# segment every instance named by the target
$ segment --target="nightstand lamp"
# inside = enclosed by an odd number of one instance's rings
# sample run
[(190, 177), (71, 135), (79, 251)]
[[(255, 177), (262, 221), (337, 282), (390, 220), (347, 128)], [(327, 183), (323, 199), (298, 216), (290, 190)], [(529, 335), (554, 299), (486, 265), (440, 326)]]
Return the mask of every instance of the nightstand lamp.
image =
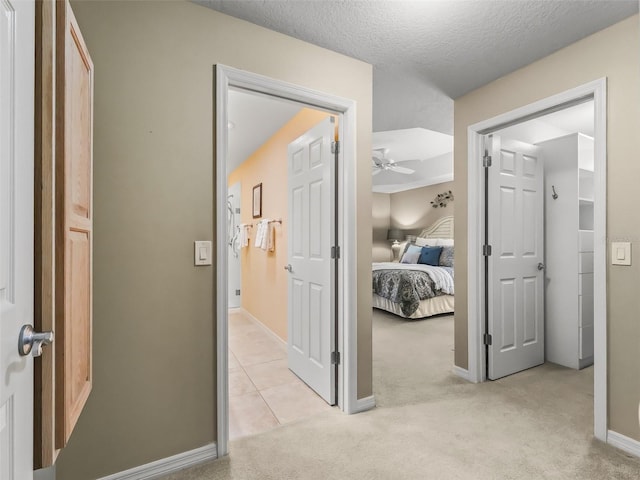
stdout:
[(399, 255), (401, 247), (399, 241), (404, 239), (404, 234), (402, 230), (398, 229), (388, 229), (387, 240), (394, 240), (391, 248), (393, 253), (393, 261), (395, 262), (399, 261)]

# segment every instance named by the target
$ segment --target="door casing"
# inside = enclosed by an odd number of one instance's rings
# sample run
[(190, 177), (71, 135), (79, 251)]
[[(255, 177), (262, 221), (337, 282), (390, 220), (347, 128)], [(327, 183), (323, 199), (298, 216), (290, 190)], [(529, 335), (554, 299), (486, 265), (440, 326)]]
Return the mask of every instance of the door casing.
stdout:
[(338, 406), (347, 414), (359, 412), (357, 396), (357, 292), (356, 288), (357, 268), (355, 215), (356, 209), (356, 193), (354, 188), (345, 188), (356, 184), (356, 105), (354, 101), (219, 64), (214, 66), (215, 99), (214, 166), (216, 177), (215, 216), (222, 221), (214, 221), (216, 232), (216, 264), (214, 284), (216, 303), (216, 383), (217, 453), (219, 457), (228, 454), (229, 424), (228, 366), (227, 251), (226, 245), (227, 231), (226, 212), (228, 139), (227, 135), (228, 115), (228, 92), (230, 88), (237, 88), (293, 101), (338, 115), (341, 145), (337, 170), (337, 203), (336, 221), (338, 242), (341, 248), (341, 257), (337, 263), (337, 276), (340, 287), (337, 292), (338, 327), (336, 332), (341, 360), (338, 370)]
[(606, 229), (606, 177), (607, 155), (606, 139), (607, 108), (606, 103), (607, 81), (605, 77), (469, 126), (467, 130), (468, 141), (467, 184), (468, 192), (467, 233), (468, 249), (467, 253), (468, 323), (468, 371), (464, 372), (454, 369), (457, 374), (466, 373), (466, 378), (474, 383), (486, 381), (486, 364), (483, 341), (485, 304), (484, 261), (482, 250), (484, 239), (484, 223), (485, 201), (484, 174), (482, 165), (483, 145), (482, 136), (512, 124), (519, 123), (558, 110), (587, 99), (593, 99), (595, 111), (594, 120), (594, 330), (594, 436), (601, 441), (607, 442), (607, 338)]

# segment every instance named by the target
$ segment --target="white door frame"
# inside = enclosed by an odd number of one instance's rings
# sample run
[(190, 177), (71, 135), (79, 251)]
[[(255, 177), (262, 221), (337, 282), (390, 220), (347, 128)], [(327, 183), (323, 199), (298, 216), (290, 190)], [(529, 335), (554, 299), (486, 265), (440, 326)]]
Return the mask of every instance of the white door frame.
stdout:
[[(356, 177), (356, 102), (260, 75), (217, 64), (214, 68), (215, 96), (215, 147), (214, 158), (216, 197), (215, 215), (217, 219), (226, 219), (228, 131), (228, 93), (230, 86), (302, 103), (310, 107), (340, 114), (339, 135), (341, 145), (337, 170), (338, 178), (337, 226), (341, 257), (338, 262), (338, 277), (340, 284), (337, 294), (338, 310), (338, 324), (337, 333), (341, 362), (338, 368), (338, 406), (346, 413), (356, 413), (358, 409), (357, 395), (356, 290), (357, 269), (355, 221), (356, 201), (355, 189)], [(228, 368), (227, 250), (226, 246), (227, 230), (226, 221), (216, 221), (216, 291), (217, 407), (217, 453), (219, 457), (228, 454), (229, 425)]]
[(567, 104), (591, 97), (594, 101), (595, 114), (594, 123), (594, 330), (594, 436), (600, 440), (607, 442), (607, 319), (606, 250), (607, 246), (606, 227), (606, 186), (607, 156), (606, 139), (607, 108), (606, 104), (607, 78), (602, 78), (586, 84), (469, 126), (467, 131), (468, 137), (468, 206), (467, 223), (468, 239), (468, 281), (468, 379), (474, 382), (486, 381), (485, 357), (482, 338), (484, 327), (484, 260), (482, 253), (484, 234), (484, 215), (485, 201), (484, 174), (481, 160), (483, 153), (482, 137), (507, 125), (533, 118)]

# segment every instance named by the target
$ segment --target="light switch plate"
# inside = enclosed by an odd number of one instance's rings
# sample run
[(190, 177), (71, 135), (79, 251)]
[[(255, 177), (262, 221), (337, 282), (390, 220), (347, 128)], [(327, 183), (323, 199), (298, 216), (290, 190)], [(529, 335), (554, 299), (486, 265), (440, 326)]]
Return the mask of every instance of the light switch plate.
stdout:
[(611, 242), (611, 261), (612, 265), (618, 265), (631, 266), (631, 242)]
[(212, 241), (194, 241), (194, 262), (196, 266), (208, 265), (212, 265)]

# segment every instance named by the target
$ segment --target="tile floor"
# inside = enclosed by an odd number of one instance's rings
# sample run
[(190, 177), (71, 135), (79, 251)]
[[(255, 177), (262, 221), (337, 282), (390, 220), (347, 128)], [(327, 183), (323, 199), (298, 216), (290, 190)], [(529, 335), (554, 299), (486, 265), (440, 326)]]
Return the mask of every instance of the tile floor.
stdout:
[(231, 309), (229, 313), (229, 426), (230, 440), (266, 431), (279, 425), (315, 415), (332, 408), (302, 381), (288, 369), (286, 345), (254, 320), (238, 309)]

